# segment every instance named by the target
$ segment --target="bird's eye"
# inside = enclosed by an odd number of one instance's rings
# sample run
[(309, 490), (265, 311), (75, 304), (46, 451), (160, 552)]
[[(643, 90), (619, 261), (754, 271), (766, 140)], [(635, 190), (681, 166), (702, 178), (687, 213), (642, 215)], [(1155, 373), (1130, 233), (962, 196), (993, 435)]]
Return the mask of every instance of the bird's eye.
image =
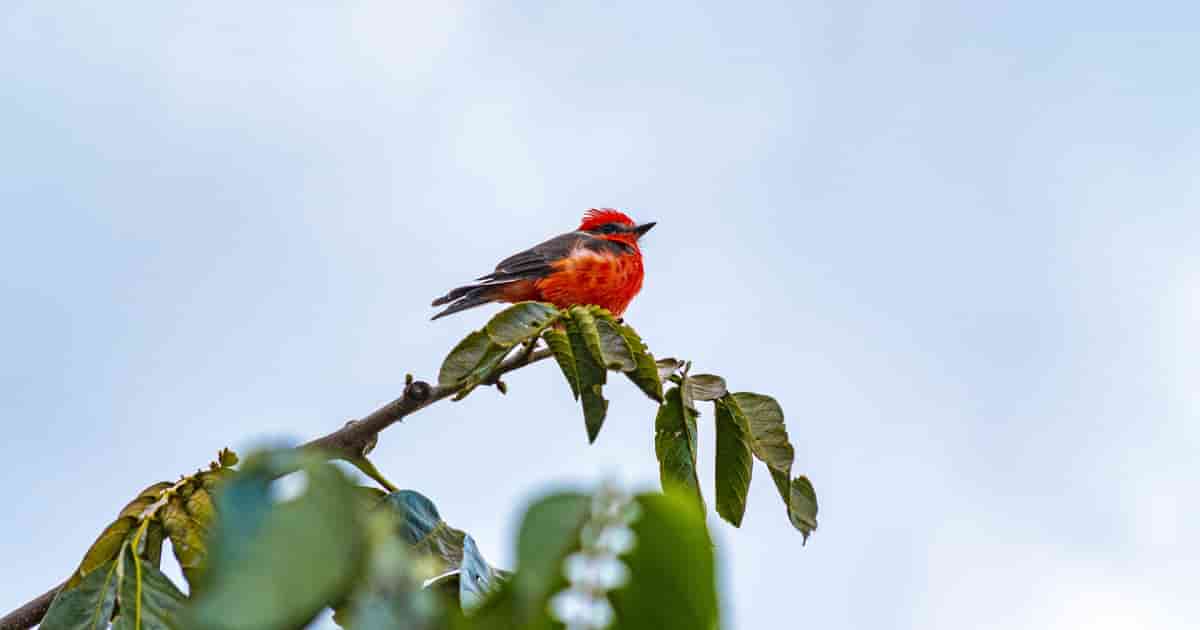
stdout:
[(599, 227), (597, 231), (604, 234), (612, 234), (620, 231), (620, 227), (614, 223), (609, 223), (603, 225)]

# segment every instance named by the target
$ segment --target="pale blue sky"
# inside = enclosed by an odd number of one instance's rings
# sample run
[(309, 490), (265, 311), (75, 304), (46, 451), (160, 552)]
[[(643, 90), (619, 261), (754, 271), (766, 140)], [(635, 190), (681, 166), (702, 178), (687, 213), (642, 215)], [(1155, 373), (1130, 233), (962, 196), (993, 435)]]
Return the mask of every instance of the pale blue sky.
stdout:
[[(756, 629), (798, 613), (811, 628), (1186, 628), (1200, 623), (1195, 587), (1198, 470), (1200, 350), (1200, 81), (1200, 11), (1193, 2), (888, 2), (514, 4), (364, 2), (327, 4), (9, 2), (0, 11), (0, 412), (3, 419), (0, 608), (6, 611), (66, 576), (99, 530), (144, 485), (201, 467), (220, 447), (318, 435), (398, 394), (406, 371), (430, 379), (447, 349), (489, 315), (484, 309), (430, 324), (430, 299), (516, 250), (572, 227), (588, 206), (618, 206), (659, 225), (646, 241), (647, 286), (626, 315), (658, 354), (685, 356), (741, 388), (774, 394), (784, 406), (800, 463), (821, 497), (821, 528), (803, 549), (760, 467), (741, 531), (714, 520), (729, 626)], [(519, 503), (554, 485), (615, 476), (632, 484), (656, 484), (650, 402), (615, 380), (608, 423), (595, 446), (587, 447), (580, 414), (551, 364), (513, 375), (506, 399), (487, 391), (427, 410), (384, 433), (375, 461), (394, 481), (432, 496), (451, 523), (473, 533), (485, 555), (507, 565)], [(705, 424), (700, 455), (711, 462), (712, 428)]]

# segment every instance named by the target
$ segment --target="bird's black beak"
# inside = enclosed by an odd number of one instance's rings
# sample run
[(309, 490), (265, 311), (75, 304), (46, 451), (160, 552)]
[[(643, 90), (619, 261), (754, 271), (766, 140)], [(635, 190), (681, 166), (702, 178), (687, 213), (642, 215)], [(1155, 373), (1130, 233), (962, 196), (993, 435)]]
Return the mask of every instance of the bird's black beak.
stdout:
[(649, 222), (636, 226), (633, 230), (639, 238), (647, 233), (651, 229), (656, 225), (656, 222)]

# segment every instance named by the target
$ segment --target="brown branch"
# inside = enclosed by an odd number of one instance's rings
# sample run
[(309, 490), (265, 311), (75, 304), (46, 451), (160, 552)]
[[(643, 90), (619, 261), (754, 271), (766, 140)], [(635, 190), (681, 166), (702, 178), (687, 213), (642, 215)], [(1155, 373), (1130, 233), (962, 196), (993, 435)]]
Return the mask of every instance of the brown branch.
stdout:
[[(401, 396), (359, 420), (352, 421), (336, 431), (303, 444), (299, 448), (324, 452), (331, 458), (348, 460), (353, 463), (362, 461), (374, 446), (380, 432), (411, 414), (438, 401), (454, 395), (464, 388), (460, 385), (453, 386), (431, 385), (427, 382), (410, 380)], [(65, 584), (64, 582), (1, 618), (0, 630), (26, 630), (35, 626), (41, 621), (55, 596)], [(549, 349), (533, 351), (519, 351), (506, 358), (483, 385), (495, 385), (504, 391), (500, 376), (553, 355)]]

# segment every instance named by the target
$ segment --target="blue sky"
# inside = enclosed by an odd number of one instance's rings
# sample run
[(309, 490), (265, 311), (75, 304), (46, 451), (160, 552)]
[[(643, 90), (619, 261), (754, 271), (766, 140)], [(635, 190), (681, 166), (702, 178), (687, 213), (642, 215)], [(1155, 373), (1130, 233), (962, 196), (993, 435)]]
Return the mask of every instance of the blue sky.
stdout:
[[(219, 448), (317, 436), (398, 394), (406, 371), (431, 379), (446, 350), (489, 315), (481, 310), (430, 324), (429, 300), (517, 250), (572, 227), (586, 208), (611, 205), (660, 224), (646, 241), (647, 286), (626, 315), (658, 354), (685, 356), (740, 389), (771, 393), (783, 403), (802, 471), (812, 476), (821, 500), (821, 529), (802, 549), (760, 467), (741, 530), (713, 520), (730, 627), (758, 627), (796, 615), (818, 628), (1186, 628), (1200, 621), (1194, 590), (1197, 466), (1200, 353), (1200, 147), (1197, 19), (1193, 3), (958, 3), (948, 2), (515, 4), (347, 2), (335, 6), (206, 2), (146, 5), (16, 1), (0, 8), (0, 414), (6, 426), (0, 494), (9, 508), (0, 523), (0, 609), (10, 609), (66, 576), (99, 530), (138, 489), (204, 465)], [(552, 487), (615, 477), (637, 487), (656, 484), (651, 406), (635, 389), (613, 382), (609, 420), (596, 446), (587, 446), (579, 411), (550, 364), (513, 375), (506, 399), (487, 391), (424, 411), (383, 434), (375, 461), (396, 483), (428, 493), (451, 523), (472, 533), (488, 557), (508, 564), (519, 504)], [(702, 434), (701, 458), (712, 461), (712, 427)]]

